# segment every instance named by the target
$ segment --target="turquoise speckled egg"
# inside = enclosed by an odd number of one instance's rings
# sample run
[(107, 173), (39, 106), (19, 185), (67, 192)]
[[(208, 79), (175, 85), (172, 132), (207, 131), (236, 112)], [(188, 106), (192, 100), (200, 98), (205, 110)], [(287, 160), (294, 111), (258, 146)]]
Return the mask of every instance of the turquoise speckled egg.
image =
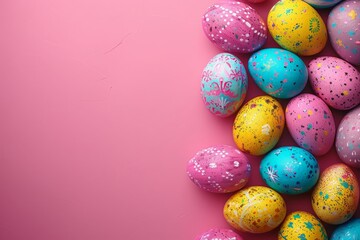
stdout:
[(260, 167), (260, 171), (262, 178), (268, 186), (281, 193), (288, 194), (300, 194), (306, 192), (316, 185), (319, 175), (319, 169), (318, 162), (312, 154), (302, 148), (291, 146), (287, 147), (281, 147), (272, 151), (265, 156), (261, 162)]
[(244, 65), (238, 58), (231, 54), (227, 53), (220, 53), (211, 59), (203, 71), (201, 83), (201, 93), (203, 101), (208, 110), (215, 115), (222, 117), (227, 117), (234, 113), (239, 109), (245, 98), (248, 85), (248, 81), (246, 71)]
[(342, 1), (343, 0), (303, 0), (315, 8), (329, 8), (333, 6)]
[(289, 51), (277, 48), (270, 48), (266, 49), (263, 49), (253, 54), (248, 61), (248, 68), (251, 76), (260, 89), (271, 96), (284, 99), (293, 97), (297, 95), (305, 88), (308, 77), (308, 72), (305, 63), (295, 54)]
[(341, 225), (337, 228), (336, 228), (331, 237), (330, 240), (353, 240), (360, 239), (360, 218), (355, 218)]

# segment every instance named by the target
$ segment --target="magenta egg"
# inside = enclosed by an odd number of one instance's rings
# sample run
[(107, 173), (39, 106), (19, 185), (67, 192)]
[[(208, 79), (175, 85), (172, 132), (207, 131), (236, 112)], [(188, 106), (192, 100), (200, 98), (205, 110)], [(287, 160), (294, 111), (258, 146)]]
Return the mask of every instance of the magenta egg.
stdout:
[(200, 188), (207, 191), (217, 193), (226, 193), (238, 190), (244, 187), (248, 181), (251, 171), (251, 167), (245, 154), (244, 154), (234, 147), (226, 145), (220, 145), (203, 149), (196, 153), (196, 155), (187, 163), (187, 173), (190, 179)]
[(239, 235), (233, 231), (229, 229), (211, 229), (207, 231), (206, 231), (196, 238), (194, 239), (197, 240), (243, 240), (243, 238)]
[(336, 138), (336, 149), (339, 156), (342, 161), (346, 164), (352, 167), (360, 168), (360, 106), (347, 113), (339, 125)]
[(263, 20), (257, 12), (251, 7), (245, 3), (234, 1), (229, 1), (212, 5), (203, 16), (202, 24), (204, 32), (208, 39), (220, 48), (226, 51), (234, 53), (248, 53), (257, 50), (263, 46), (267, 39), (267, 29)]

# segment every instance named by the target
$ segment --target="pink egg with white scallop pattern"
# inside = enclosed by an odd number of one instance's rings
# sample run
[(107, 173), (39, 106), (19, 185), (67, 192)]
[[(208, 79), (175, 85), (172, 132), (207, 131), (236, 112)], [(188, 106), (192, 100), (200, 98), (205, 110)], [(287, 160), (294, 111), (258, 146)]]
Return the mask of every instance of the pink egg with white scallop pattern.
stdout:
[(249, 177), (250, 177), (251, 167), (247, 158), (246, 155), (234, 147), (226, 145), (217, 145), (219, 146), (214, 146), (203, 149), (196, 153), (194, 157), (187, 163), (187, 173), (190, 179), (200, 188), (207, 191), (217, 193), (226, 193), (236, 191), (244, 187), (248, 181)]
[(239, 235), (233, 231), (229, 229), (211, 229), (207, 231), (206, 231), (196, 238), (194, 239), (197, 240), (243, 240), (243, 238)]
[(247, 53), (255, 51), (261, 48), (265, 43), (267, 39), (267, 29), (265, 23), (258, 13), (251, 7), (245, 3), (234, 1), (229, 1), (227, 2), (223, 2), (212, 5), (203, 16), (202, 25), (204, 32), (208, 39), (220, 48), (231, 53)]

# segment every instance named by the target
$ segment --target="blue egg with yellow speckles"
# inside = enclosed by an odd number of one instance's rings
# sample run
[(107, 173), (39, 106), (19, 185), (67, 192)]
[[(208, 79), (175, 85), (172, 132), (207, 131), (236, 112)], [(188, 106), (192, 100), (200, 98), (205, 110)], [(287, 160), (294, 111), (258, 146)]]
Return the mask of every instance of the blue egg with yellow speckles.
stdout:
[(336, 228), (331, 237), (330, 240), (353, 240), (360, 239), (360, 218), (355, 218), (357, 219), (353, 219), (348, 222), (341, 225), (337, 228)]
[(320, 172), (318, 163), (314, 156), (309, 152), (301, 148), (293, 146), (284, 146), (276, 149), (267, 154), (262, 160), (260, 166), (260, 173), (262, 178), (266, 183), (270, 187), (278, 192), (285, 194), (300, 194), (306, 192), (315, 186), (319, 178), (319, 174)]
[(297, 95), (305, 88), (308, 78), (308, 72), (305, 64), (299, 56), (289, 51), (278, 48), (269, 48), (267, 49), (263, 49), (253, 54), (248, 61), (248, 68), (251, 76), (259, 88), (266, 93), (276, 98), (286, 99), (291, 98)]

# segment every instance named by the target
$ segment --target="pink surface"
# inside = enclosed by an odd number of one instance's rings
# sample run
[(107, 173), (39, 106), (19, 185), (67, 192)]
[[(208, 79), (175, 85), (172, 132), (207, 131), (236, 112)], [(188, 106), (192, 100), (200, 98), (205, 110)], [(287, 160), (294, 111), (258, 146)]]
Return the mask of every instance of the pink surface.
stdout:
[[(203, 105), (199, 92), (202, 70), (210, 59), (220, 52), (202, 33), (201, 17), (213, 0), (198, 1), (182, 0), (127, 1), (111, 0), (101, 1), (79, 0), (14, 0), (0, 2), (0, 114), (0, 239), (9, 240), (65, 240), (159, 239), (188, 240), (211, 228), (223, 228), (228, 226), (222, 215), (223, 205), (231, 194), (219, 195), (201, 191), (189, 180), (185, 170), (187, 161), (200, 149), (217, 144), (235, 145), (232, 138), (232, 125), (234, 118), (222, 119), (213, 116)], [(297, 196), (285, 196), (289, 211), (304, 210), (312, 212), (309, 194)], [(258, 169), (261, 157), (250, 157), (253, 171), (248, 185), (263, 185)], [(334, 148), (327, 155), (318, 158), (321, 169), (340, 161)], [(241, 234), (246, 239), (275, 239), (277, 230), (261, 235)], [(246, 101), (262, 93), (250, 78)], [(254, 5), (264, 19), (274, 0)], [(277, 146), (294, 144), (286, 130)], [(337, 126), (345, 112), (333, 110)], [(317, 55), (335, 55), (328, 42), (326, 51)], [(265, 47), (277, 46), (269, 35)], [(246, 65), (249, 55), (238, 55)], [(334, 229), (325, 224), (329, 234)], [(360, 170), (354, 170), (359, 178)], [(305, 92), (310, 92), (309, 83)], [(323, 16), (329, 10), (322, 10)], [(359, 209), (355, 216), (360, 217)], [(281, 102), (285, 107), (287, 100)]]

